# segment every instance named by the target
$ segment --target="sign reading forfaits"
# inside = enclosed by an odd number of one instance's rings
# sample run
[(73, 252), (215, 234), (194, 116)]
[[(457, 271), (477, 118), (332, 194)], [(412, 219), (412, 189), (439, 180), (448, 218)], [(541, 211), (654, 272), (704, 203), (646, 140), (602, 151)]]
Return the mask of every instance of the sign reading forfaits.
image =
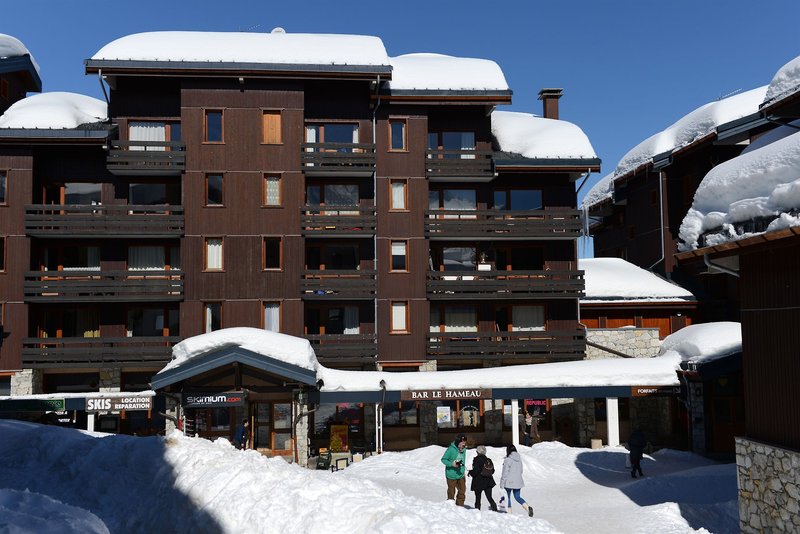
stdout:
[(185, 408), (203, 408), (226, 407), (245, 406), (246, 392), (241, 392), (227, 392), (209, 393), (203, 392), (199, 393), (195, 392), (184, 392), (182, 404)]
[(401, 391), (401, 400), (426, 401), (459, 400), (472, 399), (492, 399), (492, 389), (442, 389), (440, 390), (411, 390)]
[(121, 411), (149, 411), (152, 407), (152, 397), (121, 397), (117, 398), (87, 398), (85, 412), (99, 412), (110, 411), (114, 412)]
[(631, 396), (634, 397), (659, 396), (674, 396), (680, 394), (680, 386), (631, 386)]

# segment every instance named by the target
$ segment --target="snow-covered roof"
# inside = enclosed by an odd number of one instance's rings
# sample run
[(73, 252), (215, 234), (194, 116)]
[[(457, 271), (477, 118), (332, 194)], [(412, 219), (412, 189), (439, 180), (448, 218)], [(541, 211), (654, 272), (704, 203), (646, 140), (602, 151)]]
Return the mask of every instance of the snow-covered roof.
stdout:
[(15, 37), (5, 34), (0, 33), (0, 59), (12, 58), (15, 57), (28, 56), (37, 73), (40, 74), (40, 69), (33, 56), (24, 44)]
[(174, 31), (145, 32), (126, 36), (109, 43), (92, 56), (92, 60), (174, 62), (232, 63), (314, 65), (385, 66), (391, 65), (381, 38), (371, 36), (323, 34), (289, 33), (277, 29), (269, 33)]
[[(681, 224), (679, 232), (679, 250), (685, 251), (749, 237), (756, 234), (800, 225), (798, 214), (800, 210), (800, 132), (783, 137), (778, 137), (790, 131), (784, 130), (763, 141), (773, 141), (764, 145), (760, 143), (753, 149), (718, 165), (709, 171), (698, 186), (692, 205)], [(770, 222), (763, 230), (747, 229), (738, 224), (755, 219), (762, 219)], [(715, 231), (705, 236), (705, 243), (699, 243), (700, 236), (709, 231)]]
[(742, 344), (741, 323), (735, 322), (715, 322), (690, 325), (683, 328), (665, 338), (662, 343), (659, 357), (678, 356), (681, 361), (689, 363), (705, 363), (737, 353), (742, 351)]
[(800, 89), (800, 55), (785, 64), (777, 71), (770, 83), (764, 98), (763, 104), (766, 105), (782, 99)]
[(228, 347), (240, 347), (265, 356), (309, 370), (315, 371), (319, 364), (308, 340), (288, 335), (255, 328), (243, 327), (223, 329), (187, 338), (174, 346), (172, 359), (159, 373), (179, 367), (194, 358)]
[(588, 138), (582, 130), (574, 124), (566, 121), (545, 118), (526, 113), (503, 111), (494, 111), (491, 116), (492, 132), (501, 151), (516, 153), (530, 159), (573, 159), (596, 158), (596, 154)]
[(509, 88), (501, 69), (493, 60), (466, 58), (430, 53), (413, 53), (390, 58), (392, 69), (392, 79), (388, 86), (392, 91), (403, 90), (464, 91), (507, 91)]
[(80, 94), (63, 92), (52, 92), (30, 96), (14, 103), (0, 118), (0, 128), (23, 129), (73, 129), (83, 124), (94, 123), (107, 120), (108, 115), (106, 102)]
[(624, 155), (611, 175), (598, 182), (585, 196), (581, 206), (589, 207), (611, 196), (613, 189), (613, 181), (622, 176), (651, 161), (654, 156), (684, 147), (714, 132), (718, 126), (757, 112), (767, 90), (766, 86), (758, 88), (703, 105), (686, 115), (664, 130), (649, 137), (637, 145)]
[(643, 269), (620, 258), (590, 258), (578, 260), (579, 269), (585, 271), (584, 277), (585, 283), (585, 297), (581, 299), (581, 303), (619, 302), (624, 301), (647, 302), (683, 302), (696, 300), (692, 293), (681, 287), (664, 279), (652, 272)]

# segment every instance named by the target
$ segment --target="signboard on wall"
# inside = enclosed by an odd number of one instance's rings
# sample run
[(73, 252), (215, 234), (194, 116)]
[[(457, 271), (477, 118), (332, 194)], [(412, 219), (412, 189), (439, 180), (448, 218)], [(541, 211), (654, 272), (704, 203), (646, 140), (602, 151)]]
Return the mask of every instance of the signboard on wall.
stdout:
[(185, 408), (208, 408), (229, 407), (244, 406), (246, 399), (246, 392), (242, 391), (240, 392), (216, 392), (212, 393), (206, 392), (184, 392), (182, 398), (182, 406)]
[(132, 396), (134, 397), (104, 398), (86, 398), (85, 411), (89, 413), (95, 412), (114, 411), (148, 411), (152, 409), (152, 397)]
[(9, 399), (0, 401), (0, 411), (65, 411), (65, 399)]
[(631, 386), (631, 396), (634, 397), (659, 396), (675, 396), (680, 394), (680, 386)]
[(472, 399), (492, 399), (492, 389), (447, 389), (425, 390), (408, 390), (399, 392), (401, 400), (427, 401), (461, 400)]

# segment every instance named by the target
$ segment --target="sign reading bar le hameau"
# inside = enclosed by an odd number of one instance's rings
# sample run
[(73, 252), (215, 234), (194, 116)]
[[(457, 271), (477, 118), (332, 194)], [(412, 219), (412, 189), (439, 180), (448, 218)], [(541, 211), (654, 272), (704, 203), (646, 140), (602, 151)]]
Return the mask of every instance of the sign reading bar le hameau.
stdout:
[(428, 401), (457, 400), (472, 399), (492, 399), (492, 389), (438, 389), (436, 390), (411, 390), (401, 391), (401, 400)]

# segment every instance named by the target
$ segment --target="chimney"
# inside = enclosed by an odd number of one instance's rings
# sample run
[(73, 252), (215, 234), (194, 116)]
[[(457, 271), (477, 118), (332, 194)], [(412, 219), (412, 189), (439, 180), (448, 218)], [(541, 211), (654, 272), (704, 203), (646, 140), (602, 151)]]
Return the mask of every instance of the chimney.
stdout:
[(543, 101), (543, 116), (546, 118), (558, 120), (559, 118), (559, 110), (558, 101), (563, 94), (563, 89), (559, 88), (542, 88), (538, 94), (538, 99)]

